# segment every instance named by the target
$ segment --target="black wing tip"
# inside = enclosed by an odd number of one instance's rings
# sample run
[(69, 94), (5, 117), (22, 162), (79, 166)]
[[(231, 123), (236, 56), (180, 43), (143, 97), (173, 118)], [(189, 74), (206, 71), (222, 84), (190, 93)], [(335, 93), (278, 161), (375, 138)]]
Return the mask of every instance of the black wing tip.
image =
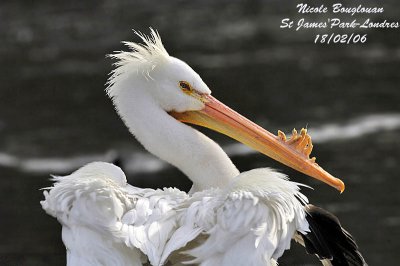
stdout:
[(329, 260), (333, 266), (368, 266), (360, 252), (353, 236), (342, 227), (337, 217), (331, 213), (321, 208), (311, 205), (305, 206), (306, 214), (306, 218), (310, 227), (310, 231), (306, 234), (299, 233), (303, 239), (307, 253), (316, 255), (321, 260)]

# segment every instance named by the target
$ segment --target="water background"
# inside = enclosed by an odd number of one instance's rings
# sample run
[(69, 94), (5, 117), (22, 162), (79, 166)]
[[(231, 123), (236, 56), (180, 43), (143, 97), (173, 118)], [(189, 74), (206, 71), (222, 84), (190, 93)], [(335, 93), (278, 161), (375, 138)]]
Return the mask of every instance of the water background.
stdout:
[[(224, 147), (241, 170), (269, 166), (279, 169), (295, 180), (311, 186), (315, 189), (303, 191), (315, 205), (321, 206), (336, 214), (343, 224), (356, 238), (362, 251), (370, 265), (396, 265), (400, 258), (399, 164), (400, 146), (400, 39), (398, 30), (368, 30), (368, 43), (361, 45), (315, 45), (312, 40), (317, 31), (288, 32), (278, 28), (284, 17), (295, 17), (295, 2), (289, 1), (189, 1), (21, 1), (1, 0), (0, 6), (0, 265), (65, 265), (65, 251), (61, 241), (59, 223), (41, 210), (42, 188), (50, 185), (49, 174), (67, 174), (85, 163), (95, 160), (118, 161), (126, 171), (131, 184), (146, 187), (176, 186), (183, 189), (190, 188), (190, 182), (177, 170), (149, 155), (130, 135), (105, 95), (104, 86), (112, 62), (104, 55), (123, 49), (120, 40), (140, 41), (130, 29), (148, 32), (149, 25), (158, 30), (169, 53), (187, 62), (199, 73), (218, 99), (273, 132), (279, 129), (289, 133), (293, 127), (308, 127), (315, 143), (314, 155), (323, 167), (346, 182), (347, 190), (341, 195), (333, 189), (245, 148), (224, 136), (203, 130)], [(293, 244), (294, 249), (284, 255), (280, 265), (319, 265), (318, 260), (305, 254), (303, 249)], [(365, 5), (384, 5), (385, 13), (370, 18), (400, 20), (400, 9), (395, 0), (385, 0), (383, 4), (376, 1), (364, 1)], [(321, 15), (304, 16), (314, 19)]]

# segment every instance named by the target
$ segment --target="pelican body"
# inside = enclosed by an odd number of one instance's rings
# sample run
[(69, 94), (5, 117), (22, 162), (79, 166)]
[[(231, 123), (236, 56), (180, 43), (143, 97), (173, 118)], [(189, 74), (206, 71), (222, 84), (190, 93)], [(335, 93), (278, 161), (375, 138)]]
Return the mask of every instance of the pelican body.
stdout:
[[(63, 241), (67, 249), (67, 265), (166, 265), (194, 264), (206, 266), (219, 265), (276, 265), (277, 260), (290, 245), (292, 238), (304, 245), (309, 253), (315, 254), (327, 265), (366, 265), (351, 235), (346, 232), (334, 216), (308, 204), (308, 199), (300, 191), (300, 184), (288, 180), (286, 176), (268, 168), (256, 169), (241, 174), (220, 146), (203, 134), (187, 124), (194, 124), (212, 129), (229, 136), (268, 156), (301, 172), (322, 181), (343, 193), (344, 183), (321, 168), (310, 155), (313, 146), (310, 137), (304, 129), (298, 133), (294, 130), (289, 140), (282, 131), (276, 136), (237, 113), (211, 96), (211, 91), (198, 74), (184, 62), (169, 55), (165, 49), (158, 34), (152, 28), (150, 37), (137, 33), (142, 38), (143, 44), (125, 42), (131, 50), (110, 55), (117, 61), (108, 83), (107, 92), (120, 116), (132, 134), (150, 152), (180, 169), (194, 183), (189, 193), (182, 192), (176, 189), (141, 189), (128, 185), (123, 171), (115, 165), (102, 162), (91, 163), (65, 177), (54, 177), (55, 185), (44, 192), (45, 198), (41, 203), (45, 211), (58, 219), (63, 226), (62, 233)], [(337, 236), (333, 241), (326, 237), (326, 229)]]

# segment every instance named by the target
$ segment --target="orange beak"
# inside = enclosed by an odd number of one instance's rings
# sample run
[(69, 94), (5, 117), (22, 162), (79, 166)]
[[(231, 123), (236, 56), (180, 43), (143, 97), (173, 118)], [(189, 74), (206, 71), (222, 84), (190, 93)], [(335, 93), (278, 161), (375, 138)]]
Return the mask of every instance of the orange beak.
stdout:
[(298, 171), (315, 178), (343, 192), (345, 188), (344, 183), (339, 179), (334, 177), (323, 169), (315, 162), (315, 158), (309, 159), (312, 148), (311, 139), (304, 128), (299, 135), (294, 129), (292, 138), (287, 141), (285, 135), (281, 132), (276, 136), (244, 117), (222, 103), (210, 95), (201, 95), (201, 99), (206, 107), (198, 111), (189, 111), (181, 113), (175, 112), (170, 112), (171, 115), (181, 122), (189, 123), (209, 128), (226, 135), (266, 155)]

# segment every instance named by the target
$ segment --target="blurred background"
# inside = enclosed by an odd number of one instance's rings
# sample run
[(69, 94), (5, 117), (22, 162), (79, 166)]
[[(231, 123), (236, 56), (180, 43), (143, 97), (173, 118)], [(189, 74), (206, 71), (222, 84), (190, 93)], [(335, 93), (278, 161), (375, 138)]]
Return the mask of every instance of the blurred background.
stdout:
[[(281, 19), (288, 17), (296, 19), (296, 2), (288, 1), (190, 1), (21, 1), (1, 0), (0, 5), (0, 260), (0, 265), (65, 265), (65, 251), (61, 241), (60, 224), (42, 211), (39, 201), (43, 198), (41, 188), (51, 185), (49, 174), (66, 175), (89, 161), (100, 160), (118, 162), (127, 174), (130, 183), (136, 186), (156, 187), (173, 186), (187, 190), (191, 184), (179, 171), (148, 154), (128, 132), (103, 91), (112, 63), (105, 55), (122, 49), (121, 40), (140, 41), (131, 28), (149, 33), (149, 25), (158, 30), (169, 53), (185, 61), (198, 72), (213, 91), (213, 95), (242, 114), (273, 132), (279, 129), (288, 133), (294, 128), (308, 127), (315, 146), (313, 153), (320, 165), (346, 182), (346, 191), (341, 195), (334, 189), (276, 163), (266, 157), (250, 151), (226, 137), (203, 130), (224, 147), (240, 170), (271, 166), (289, 175), (291, 179), (311, 186), (315, 189), (302, 189), (310, 201), (336, 214), (343, 224), (355, 237), (369, 265), (396, 265), (399, 260), (400, 214), (399, 171), (400, 139), (400, 45), (399, 30), (364, 30), (368, 35), (368, 43), (355, 45), (319, 45), (313, 43), (315, 34), (332, 32), (309, 30), (296, 32), (280, 29)], [(304, 249), (295, 244), (280, 261), (280, 265), (320, 265), (317, 259), (305, 253)], [(368, 16), (376, 20), (400, 20), (400, 8), (394, 0), (362, 1), (367, 6), (384, 6), (384, 14)], [(325, 19), (332, 14), (301, 16), (313, 20)], [(357, 6), (356, 1), (346, 1), (342, 4)], [(346, 19), (367, 17), (358, 15)]]

